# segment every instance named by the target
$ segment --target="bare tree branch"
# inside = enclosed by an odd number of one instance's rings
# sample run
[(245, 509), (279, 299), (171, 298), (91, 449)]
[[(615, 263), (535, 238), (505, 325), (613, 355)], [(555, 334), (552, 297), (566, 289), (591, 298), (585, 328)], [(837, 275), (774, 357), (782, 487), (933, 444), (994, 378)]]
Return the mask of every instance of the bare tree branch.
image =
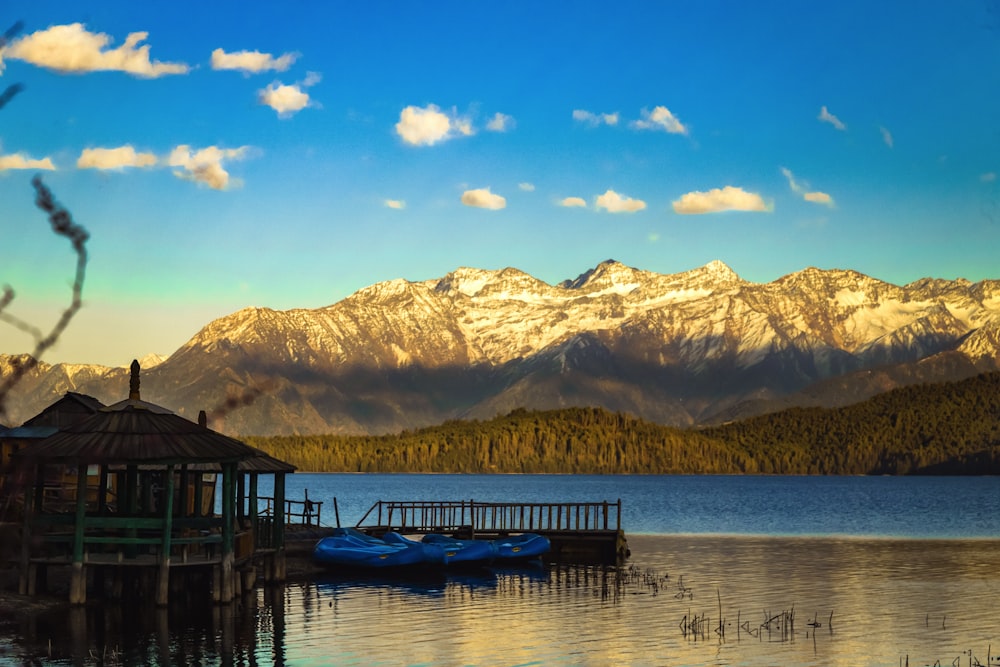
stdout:
[(73, 285), (71, 302), (47, 336), (41, 330), (19, 319), (2, 312), (15, 296), (11, 287), (5, 287), (0, 298), (0, 318), (32, 335), (35, 339), (35, 348), (26, 362), (15, 365), (11, 374), (0, 381), (0, 414), (4, 413), (4, 400), (14, 386), (32, 369), (36, 366), (42, 354), (54, 345), (82, 305), (82, 292), (87, 261), (86, 242), (89, 238), (88, 232), (81, 226), (74, 223), (69, 212), (56, 202), (51, 192), (43, 183), (40, 176), (35, 176), (31, 181), (36, 193), (35, 205), (47, 214), (54, 233), (69, 238), (77, 255), (76, 273)]

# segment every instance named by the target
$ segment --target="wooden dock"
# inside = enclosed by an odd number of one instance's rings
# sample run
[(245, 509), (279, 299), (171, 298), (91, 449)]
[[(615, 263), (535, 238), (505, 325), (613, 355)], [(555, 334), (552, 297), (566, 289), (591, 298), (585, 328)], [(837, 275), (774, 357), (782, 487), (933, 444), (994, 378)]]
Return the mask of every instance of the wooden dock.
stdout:
[(629, 555), (626, 537), (621, 527), (621, 499), (614, 502), (607, 501), (574, 503), (501, 503), (470, 500), (450, 501), (377, 501), (359, 521), (356, 528), (370, 534), (378, 536), (390, 531), (417, 535), (438, 533), (466, 539), (491, 539), (512, 534), (532, 532), (546, 536), (552, 542), (551, 560), (558, 562), (621, 564)]

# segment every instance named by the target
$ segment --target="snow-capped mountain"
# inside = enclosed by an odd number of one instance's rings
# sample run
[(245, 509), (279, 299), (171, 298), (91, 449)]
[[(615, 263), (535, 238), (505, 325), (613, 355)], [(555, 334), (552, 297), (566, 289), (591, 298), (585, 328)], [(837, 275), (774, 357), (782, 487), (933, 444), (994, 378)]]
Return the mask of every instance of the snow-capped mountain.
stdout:
[[(853, 271), (806, 269), (765, 284), (746, 282), (719, 260), (683, 273), (664, 275), (638, 270), (610, 260), (574, 278), (552, 286), (514, 268), (493, 271), (462, 267), (439, 279), (417, 282), (399, 279), (372, 285), (327, 308), (280, 311), (251, 307), (211, 322), (167, 360), (143, 373), (143, 397), (192, 416), (204, 408), (226, 417), (216, 426), (228, 432), (250, 434), (301, 432), (378, 433), (428, 425), (454, 418), (488, 418), (517, 407), (540, 408), (595, 404), (668, 424), (693, 425), (795, 405), (839, 405), (909, 382), (952, 380), (1000, 367), (1000, 282), (924, 279), (899, 287)], [(26, 419), (67, 389), (109, 400), (121, 399), (124, 370), (91, 368), (87, 371), (43, 364), (7, 400), (7, 422)]]

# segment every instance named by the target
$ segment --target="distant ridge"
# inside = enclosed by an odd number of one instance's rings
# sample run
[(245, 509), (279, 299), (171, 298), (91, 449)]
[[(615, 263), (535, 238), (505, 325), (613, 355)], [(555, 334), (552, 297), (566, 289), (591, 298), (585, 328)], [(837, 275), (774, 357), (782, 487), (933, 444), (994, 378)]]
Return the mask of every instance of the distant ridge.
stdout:
[[(399, 279), (371, 285), (326, 308), (281, 311), (250, 307), (211, 322), (165, 361), (143, 371), (143, 392), (157, 402), (192, 417), (202, 408), (224, 417), (214, 425), (232, 434), (313, 433), (391, 433), (460, 418), (488, 419), (520, 407), (543, 410), (572, 406), (597, 406), (664, 424), (683, 426), (718, 423), (790, 407), (846, 405), (901, 385), (962, 379), (1000, 367), (1000, 281), (921, 279), (901, 288), (854, 271), (808, 268), (765, 284), (746, 282), (719, 260), (679, 274), (656, 274), (609, 260), (555, 286), (515, 269), (460, 268), (440, 278), (416, 282)], [(121, 399), (124, 369), (41, 363), (7, 399), (7, 420), (19, 424), (66, 391), (79, 391), (109, 402)], [(12, 357), (0, 356), (0, 375), (9, 372)]]

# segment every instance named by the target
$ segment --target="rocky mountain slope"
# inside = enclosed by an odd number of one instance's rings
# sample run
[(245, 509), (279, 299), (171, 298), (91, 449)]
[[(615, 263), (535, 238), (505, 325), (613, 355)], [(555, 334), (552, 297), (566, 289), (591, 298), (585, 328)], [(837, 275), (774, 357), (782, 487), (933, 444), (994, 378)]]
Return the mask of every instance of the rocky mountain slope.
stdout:
[[(807, 269), (765, 284), (747, 282), (718, 260), (684, 273), (664, 275), (639, 270), (608, 260), (574, 279), (552, 286), (513, 268), (494, 271), (460, 268), (439, 279), (420, 282), (397, 280), (372, 285), (325, 309), (280, 311), (251, 307), (211, 322), (166, 360), (143, 373), (143, 397), (191, 416), (206, 408), (221, 418), (214, 425), (229, 433), (383, 433), (438, 423), (451, 418), (489, 418), (517, 407), (601, 406), (674, 426), (711, 423), (795, 405), (844, 405), (897, 386), (918, 382), (952, 380), (1000, 368), (1000, 281), (922, 280), (900, 287), (852, 271)], [(127, 385), (124, 369), (42, 363), (7, 399), (6, 423), (20, 423), (69, 389), (109, 401), (120, 400)], [(0, 374), (13, 358), (0, 356)]]

